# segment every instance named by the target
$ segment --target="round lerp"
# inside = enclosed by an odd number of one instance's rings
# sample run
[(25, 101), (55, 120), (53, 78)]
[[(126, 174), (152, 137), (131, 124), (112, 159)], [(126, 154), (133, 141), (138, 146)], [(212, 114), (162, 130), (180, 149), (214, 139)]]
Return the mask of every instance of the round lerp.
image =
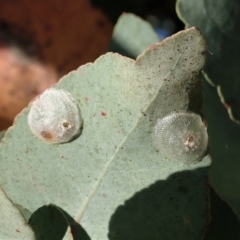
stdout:
[(157, 148), (161, 154), (165, 157), (169, 159), (175, 160), (187, 163), (192, 163), (201, 160), (205, 153), (208, 145), (208, 138), (207, 129), (200, 116), (196, 114), (191, 112), (181, 111), (175, 111), (164, 117), (158, 120), (155, 128), (154, 135), (155, 141)]
[(33, 134), (40, 139), (49, 143), (62, 143), (70, 141), (72, 138), (80, 132), (80, 128), (83, 122), (80, 110), (77, 103), (74, 99), (70, 94), (70, 93), (64, 90), (51, 88), (46, 90), (32, 103), (30, 111), (28, 117), (28, 124)]

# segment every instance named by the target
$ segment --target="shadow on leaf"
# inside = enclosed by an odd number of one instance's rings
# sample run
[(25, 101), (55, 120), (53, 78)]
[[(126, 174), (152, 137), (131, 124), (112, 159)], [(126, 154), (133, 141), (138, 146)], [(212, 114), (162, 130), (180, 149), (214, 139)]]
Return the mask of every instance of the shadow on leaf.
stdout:
[(158, 181), (147, 188), (135, 194), (133, 197), (126, 201), (124, 205), (118, 207), (112, 216), (109, 226), (109, 239), (114, 240), (147, 240), (145, 239), (157, 240), (161, 239), (168, 240), (187, 240), (200, 239), (204, 236), (205, 227), (209, 220), (208, 207), (208, 188), (206, 184), (207, 178), (207, 168), (200, 168), (193, 171), (185, 171), (173, 174), (168, 179), (164, 180)]
[(62, 240), (66, 232), (68, 227), (70, 227), (72, 236), (74, 240), (90, 240), (90, 238), (84, 229), (77, 223), (75, 221), (70, 215), (60, 208), (54, 205), (50, 205), (48, 206), (44, 206), (35, 211), (30, 218), (28, 222), (32, 228), (36, 236), (36, 240)]

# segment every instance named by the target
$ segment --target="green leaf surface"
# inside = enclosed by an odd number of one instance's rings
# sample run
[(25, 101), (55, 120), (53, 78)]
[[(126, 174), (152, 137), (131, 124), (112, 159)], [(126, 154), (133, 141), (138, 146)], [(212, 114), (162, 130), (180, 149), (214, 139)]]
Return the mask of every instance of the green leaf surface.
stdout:
[[(171, 212), (166, 222), (159, 212), (159, 219), (141, 218), (140, 226), (145, 226), (137, 230), (144, 232), (147, 227), (155, 222), (155, 231), (149, 232), (149, 239), (158, 239), (163, 236), (167, 239), (174, 239), (178, 236), (185, 240), (201, 239), (204, 227), (208, 219), (207, 189), (205, 185), (207, 167), (210, 163), (210, 157), (205, 157), (202, 161), (190, 165), (179, 162), (178, 159), (170, 160), (163, 158), (154, 146), (152, 134), (157, 119), (175, 110), (198, 110), (201, 92), (200, 83), (200, 74), (205, 61), (205, 42), (198, 30), (192, 28), (181, 32), (151, 47), (138, 57), (136, 61), (111, 53), (102, 56), (93, 63), (82, 66), (76, 71), (72, 72), (62, 79), (56, 87), (64, 89), (72, 93), (80, 106), (84, 122), (82, 135), (69, 143), (57, 145), (50, 145), (35, 138), (31, 133), (27, 124), (27, 115), (31, 105), (18, 116), (13, 127), (9, 129), (0, 147), (0, 182), (10, 198), (16, 203), (33, 212), (42, 205), (52, 203), (64, 209), (80, 223), (90, 236), (92, 240), (98, 239), (103, 240), (112, 235), (111, 228), (109, 222), (116, 209), (137, 193), (156, 186), (156, 191), (150, 199), (157, 213), (159, 207), (157, 203), (162, 190), (167, 198), (172, 196), (173, 189), (175, 201), (167, 201)], [(167, 184), (172, 175), (185, 171), (193, 175), (193, 181), (173, 181), (170, 188)], [(140, 205), (137, 215), (141, 216), (144, 206)], [(180, 223), (175, 225), (166, 224), (171, 220), (176, 223), (175, 217)], [(181, 198), (184, 192), (188, 194), (186, 198)], [(129, 224), (122, 222), (123, 226), (127, 228)], [(197, 233), (193, 238), (189, 232)], [(159, 180), (161, 187), (155, 185)], [(191, 211), (184, 211), (190, 207)], [(191, 215), (185, 214), (191, 212)]]
[(206, 39), (210, 53), (207, 59), (205, 70), (212, 82), (216, 85), (221, 85), (221, 96), (227, 104), (232, 110), (229, 109), (230, 115), (233, 118), (240, 120), (240, 63), (240, 20), (240, 0), (220, 0), (216, 1), (208, 0), (177, 0), (177, 11), (180, 18), (186, 25), (187, 29), (190, 26), (196, 26), (201, 30)]
[(1, 188), (0, 189), (0, 239), (5, 240), (34, 240), (35, 238), (34, 234), (31, 228), (27, 225), (25, 220), (21, 214), (20, 212), (8, 198)]
[(204, 92), (204, 102), (203, 109), (208, 125), (208, 130), (210, 141), (210, 153), (212, 160), (212, 164), (210, 168), (210, 184), (214, 189), (221, 197), (224, 200), (228, 203), (238, 216), (240, 216), (240, 193), (239, 189), (240, 183), (240, 179), (239, 175), (240, 171), (240, 159), (239, 155), (240, 137), (240, 128), (237, 124), (230, 120), (227, 113), (218, 98), (216, 88), (212, 87), (207, 83), (205, 83)]
[(115, 25), (111, 41), (109, 45), (109, 51), (114, 52), (118, 52), (126, 56), (130, 57), (135, 58), (151, 45), (156, 43), (160, 41), (159, 37), (150, 24), (139, 17), (133, 14), (129, 13), (125, 13), (120, 16), (116, 25)]

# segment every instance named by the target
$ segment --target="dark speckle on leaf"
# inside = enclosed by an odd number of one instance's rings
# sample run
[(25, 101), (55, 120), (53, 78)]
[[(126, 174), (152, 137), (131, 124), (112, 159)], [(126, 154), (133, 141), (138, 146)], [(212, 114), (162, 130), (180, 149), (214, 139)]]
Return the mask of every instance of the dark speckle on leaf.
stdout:
[(101, 110), (101, 115), (105, 117), (107, 114), (106, 112), (102, 111)]

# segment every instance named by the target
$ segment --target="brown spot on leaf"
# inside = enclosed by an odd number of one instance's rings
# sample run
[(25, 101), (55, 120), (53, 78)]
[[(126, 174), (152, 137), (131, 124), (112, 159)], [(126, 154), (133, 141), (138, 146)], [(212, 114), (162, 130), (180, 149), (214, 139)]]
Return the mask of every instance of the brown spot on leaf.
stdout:
[(106, 112), (102, 111), (101, 110), (101, 115), (105, 117), (107, 114)]
[(150, 46), (149, 49), (151, 49), (151, 50), (156, 48), (156, 45), (154, 44)]
[(88, 103), (89, 99), (86, 95), (85, 98), (85, 102)]
[(108, 196), (108, 195), (104, 193), (101, 195), (105, 198), (109, 197)]
[(226, 102), (223, 103), (223, 104), (226, 109), (228, 109), (232, 107)]

